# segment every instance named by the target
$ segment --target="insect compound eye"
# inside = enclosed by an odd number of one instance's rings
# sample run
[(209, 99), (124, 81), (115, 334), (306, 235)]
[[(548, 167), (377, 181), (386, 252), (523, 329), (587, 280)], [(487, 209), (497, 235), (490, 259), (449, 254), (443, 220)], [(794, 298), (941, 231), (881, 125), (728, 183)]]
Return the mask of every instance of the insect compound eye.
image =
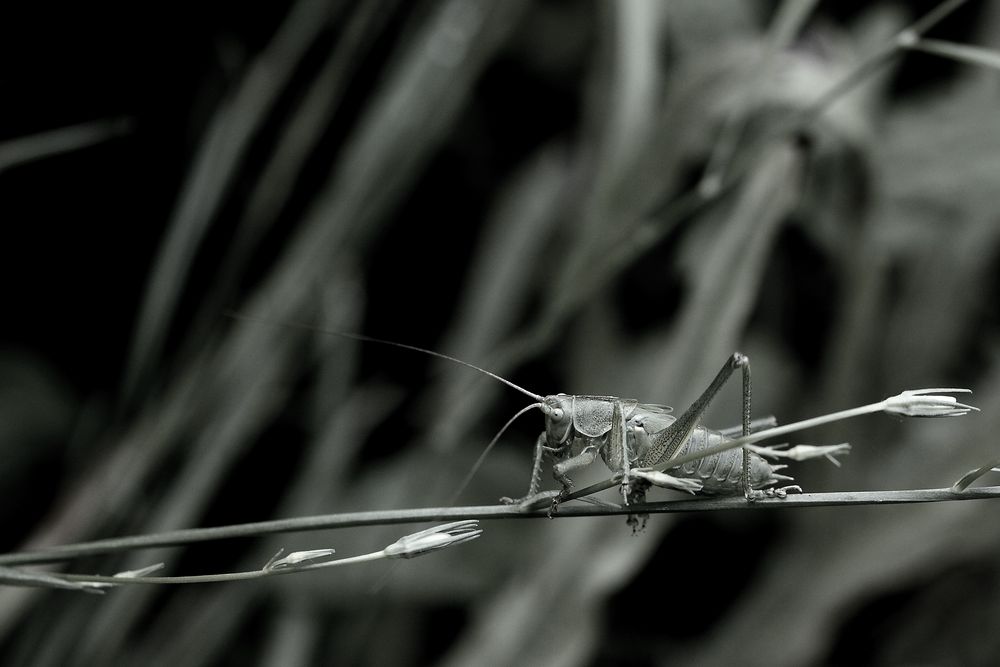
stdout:
[(552, 419), (556, 421), (560, 421), (563, 419), (564, 413), (563, 409), (558, 407), (551, 410), (551, 415)]

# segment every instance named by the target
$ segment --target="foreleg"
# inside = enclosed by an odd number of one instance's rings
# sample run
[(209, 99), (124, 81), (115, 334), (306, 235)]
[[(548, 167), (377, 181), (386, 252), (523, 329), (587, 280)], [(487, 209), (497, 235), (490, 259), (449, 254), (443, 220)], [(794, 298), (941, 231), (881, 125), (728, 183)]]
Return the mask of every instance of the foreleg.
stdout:
[(546, 433), (542, 432), (537, 438), (535, 447), (533, 465), (528, 492), (525, 496), (518, 498), (503, 497), (500, 501), (506, 504), (530, 504), (540, 499), (539, 489), (541, 482), (541, 470), (544, 457), (546, 453), (557, 453), (564, 450), (567, 445), (561, 448), (552, 448), (547, 445), (547, 440)]

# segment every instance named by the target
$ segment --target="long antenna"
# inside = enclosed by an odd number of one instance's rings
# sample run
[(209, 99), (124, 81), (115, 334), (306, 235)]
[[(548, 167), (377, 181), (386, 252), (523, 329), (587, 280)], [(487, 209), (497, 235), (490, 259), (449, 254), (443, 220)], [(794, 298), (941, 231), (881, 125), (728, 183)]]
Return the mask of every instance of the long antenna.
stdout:
[(533, 403), (517, 412), (495, 435), (487, 445), (463, 480), (458, 486), (449, 499), (446, 505), (453, 505), (467, 487), (484, 462), (489, 453), (507, 429), (521, 416), (531, 410), (542, 407), (543, 403)]
[(342, 332), (318, 327), (309, 324), (271, 321), (264, 318), (253, 317), (230, 311), (226, 314), (233, 319), (250, 322), (263, 323), (278, 326), (293, 327), (327, 335), (337, 336), (349, 339), (386, 345), (418, 352), (459, 364), (484, 374), (540, 402), (544, 400), (544, 398), (494, 373), (466, 361), (435, 351), (407, 344), (360, 334)]

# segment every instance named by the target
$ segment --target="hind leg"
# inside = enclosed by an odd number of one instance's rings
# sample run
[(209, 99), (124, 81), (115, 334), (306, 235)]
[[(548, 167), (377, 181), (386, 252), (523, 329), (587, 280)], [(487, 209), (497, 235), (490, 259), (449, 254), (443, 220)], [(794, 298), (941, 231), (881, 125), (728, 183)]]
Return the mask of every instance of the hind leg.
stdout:
[[(751, 392), (749, 358), (737, 351), (727, 361), (710, 384), (689, 408), (668, 428), (661, 432), (653, 439), (649, 451), (643, 461), (644, 466), (654, 465), (669, 461), (690, 437), (700, 421), (711, 402), (738, 367), (741, 371), (742, 379), (742, 409), (741, 434), (745, 436), (750, 434), (752, 429), (751, 414)], [(743, 493), (748, 500), (752, 500), (763, 495), (750, 487), (750, 463), (749, 452), (744, 449), (742, 453), (742, 467), (741, 476)]]

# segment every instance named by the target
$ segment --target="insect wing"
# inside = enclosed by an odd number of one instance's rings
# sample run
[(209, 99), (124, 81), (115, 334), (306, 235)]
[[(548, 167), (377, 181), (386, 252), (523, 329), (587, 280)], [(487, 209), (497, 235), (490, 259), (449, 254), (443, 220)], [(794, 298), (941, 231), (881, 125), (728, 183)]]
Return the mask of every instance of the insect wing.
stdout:
[(630, 418), (630, 423), (634, 426), (640, 426), (644, 430), (646, 434), (651, 435), (658, 433), (671, 425), (677, 419), (671, 413), (673, 409), (668, 406), (645, 404), (640, 404), (635, 409)]
[(633, 439), (632, 452), (638, 461), (643, 461), (650, 447), (652, 437), (665, 430), (676, 421), (676, 417), (670, 414), (670, 409), (665, 406), (642, 404), (637, 406), (629, 420), (629, 435)]

